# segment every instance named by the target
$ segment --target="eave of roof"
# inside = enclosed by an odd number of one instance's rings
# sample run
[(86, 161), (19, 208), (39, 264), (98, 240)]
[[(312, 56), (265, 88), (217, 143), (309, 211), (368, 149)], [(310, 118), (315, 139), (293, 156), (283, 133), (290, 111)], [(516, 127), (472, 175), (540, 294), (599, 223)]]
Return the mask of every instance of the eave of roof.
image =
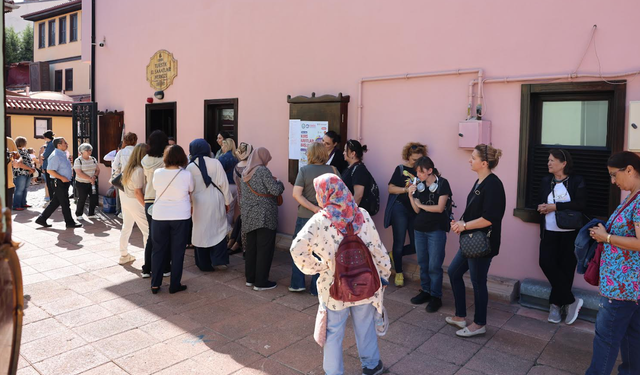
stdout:
[(72, 102), (67, 101), (40, 99), (12, 96), (7, 96), (5, 100), (7, 114), (26, 114), (24, 115), (34, 114), (70, 116), (72, 112)]
[(29, 21), (39, 21), (45, 19), (54, 17), (72, 12), (77, 11), (82, 9), (82, 0), (76, 0), (66, 3), (60, 4), (56, 6), (27, 14), (23, 15), (22, 18)]

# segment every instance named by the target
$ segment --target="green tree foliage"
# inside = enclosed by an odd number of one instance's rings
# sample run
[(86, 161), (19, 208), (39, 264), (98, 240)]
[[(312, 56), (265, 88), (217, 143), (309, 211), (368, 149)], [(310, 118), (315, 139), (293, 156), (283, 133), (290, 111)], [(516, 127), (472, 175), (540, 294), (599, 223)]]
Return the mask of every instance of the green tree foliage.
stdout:
[(6, 63), (8, 64), (25, 61), (33, 61), (33, 28), (29, 25), (26, 29), (19, 33), (16, 33), (12, 26), (5, 29), (5, 53)]

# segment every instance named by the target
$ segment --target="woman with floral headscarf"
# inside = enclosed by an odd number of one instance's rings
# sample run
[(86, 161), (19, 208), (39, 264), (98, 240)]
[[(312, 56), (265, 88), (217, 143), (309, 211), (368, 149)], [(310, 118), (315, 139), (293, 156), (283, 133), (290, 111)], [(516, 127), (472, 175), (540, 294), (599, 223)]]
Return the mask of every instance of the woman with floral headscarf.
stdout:
[(195, 247), (195, 261), (199, 269), (203, 271), (213, 271), (215, 267), (225, 267), (230, 262), (225, 241), (228, 230), (228, 224), (226, 218), (226, 211), (232, 199), (224, 169), (219, 161), (210, 157), (211, 149), (207, 141), (203, 139), (196, 139), (189, 144), (190, 162), (186, 169), (191, 173), (194, 190), (191, 196), (193, 211), (192, 217), (193, 223), (191, 242)]
[(250, 156), (246, 167), (243, 171), (240, 188), (241, 192), (241, 214), (243, 219), (242, 232), (246, 235), (245, 252), (245, 265), (246, 287), (252, 287), (256, 291), (268, 290), (277, 287), (277, 283), (269, 280), (269, 274), (275, 249), (276, 230), (278, 223), (278, 212), (277, 197), (283, 193), (284, 189), (283, 183), (272, 175), (267, 166), (272, 157), (266, 148), (259, 147)]
[(351, 314), (363, 373), (376, 375), (384, 372), (378, 348), (374, 314), (376, 310), (382, 314), (382, 290), (378, 291), (370, 298), (355, 302), (345, 302), (334, 300), (330, 295), (330, 287), (334, 281), (335, 261), (336, 252), (349, 224), (353, 225), (353, 230), (368, 247), (381, 279), (389, 280), (391, 272), (390, 259), (370, 216), (366, 210), (358, 208), (350, 191), (338, 176), (328, 173), (313, 179), (318, 205), (321, 209), (311, 217), (293, 241), (290, 251), (296, 265), (304, 273), (310, 275), (321, 273), (317, 284), (321, 309), (327, 311), (326, 340), (324, 346), (324, 370), (328, 375), (343, 374), (342, 344), (347, 317)]

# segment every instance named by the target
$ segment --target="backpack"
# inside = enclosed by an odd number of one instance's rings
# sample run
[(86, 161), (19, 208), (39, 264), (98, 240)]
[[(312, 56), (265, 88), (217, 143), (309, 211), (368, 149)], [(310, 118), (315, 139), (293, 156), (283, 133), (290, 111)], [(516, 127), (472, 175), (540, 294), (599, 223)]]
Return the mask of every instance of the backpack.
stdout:
[[(362, 201), (366, 201), (366, 203), (361, 205), (361, 207), (365, 208), (372, 217), (379, 212), (380, 206), (380, 195), (379, 188), (375, 180), (365, 165), (365, 169), (371, 181), (371, 187), (368, 195), (363, 196)], [(352, 177), (354, 173), (359, 164), (356, 164), (351, 172)]]
[[(452, 198), (453, 193), (449, 195), (445, 206), (444, 213), (448, 219), (448, 227), (447, 232), (451, 231), (450, 230), (450, 221), (455, 220), (453, 212), (453, 208), (456, 207), (455, 203)], [(439, 195), (440, 191), (440, 187), (439, 185), (436, 191)]]
[(379, 275), (369, 250), (365, 243), (354, 232), (352, 224), (350, 222), (347, 227), (347, 233), (343, 238), (338, 247), (335, 257), (335, 262), (334, 281), (330, 288), (330, 296), (337, 301), (348, 302), (357, 302), (372, 297), (380, 289), (381, 283)]

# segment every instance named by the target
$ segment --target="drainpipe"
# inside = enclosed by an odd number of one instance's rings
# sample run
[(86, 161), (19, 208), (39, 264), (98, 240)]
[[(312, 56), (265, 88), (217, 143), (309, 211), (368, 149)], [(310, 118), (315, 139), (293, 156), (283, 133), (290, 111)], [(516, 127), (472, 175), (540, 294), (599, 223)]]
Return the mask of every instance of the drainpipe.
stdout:
[[(362, 98), (363, 84), (366, 82), (383, 81), (403, 79), (418, 78), (450, 75), (471, 74), (480, 74), (483, 70), (477, 68), (475, 69), (461, 69), (440, 71), (420, 73), (410, 73), (398, 75), (393, 75), (362, 78), (359, 83), (359, 101), (358, 108), (357, 131), (357, 138), (360, 142), (362, 139), (361, 133), (362, 131), (362, 113), (363, 103)], [(472, 106), (473, 96), (473, 85), (470, 83), (469, 100), (469, 111)]]
[(91, 0), (91, 60), (91, 101), (94, 102), (96, 101), (95, 90), (95, 65), (96, 61), (95, 54), (95, 45), (96, 41), (95, 30), (95, 13), (96, 15), (95, 8), (96, 4), (95, 0)]

